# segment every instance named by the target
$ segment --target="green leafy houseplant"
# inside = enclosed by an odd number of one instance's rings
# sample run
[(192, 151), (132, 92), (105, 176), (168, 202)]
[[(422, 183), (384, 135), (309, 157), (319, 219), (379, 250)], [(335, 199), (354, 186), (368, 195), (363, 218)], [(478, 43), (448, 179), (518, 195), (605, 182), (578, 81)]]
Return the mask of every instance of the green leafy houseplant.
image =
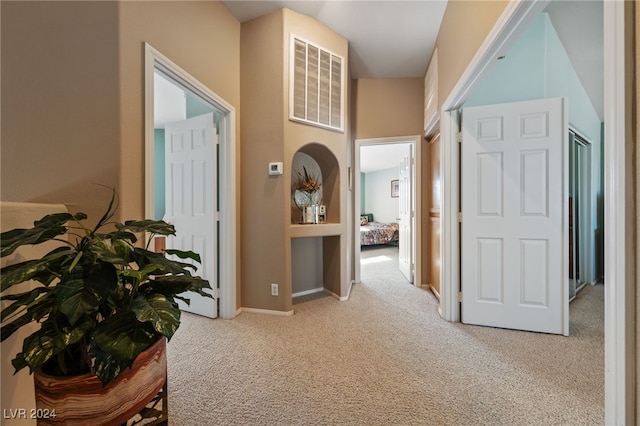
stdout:
[[(1, 257), (9, 255), (21, 246), (38, 244), (55, 239), (62, 244), (39, 259), (25, 261), (0, 269), (1, 298), (6, 305), (1, 312), (1, 341), (5, 340), (22, 326), (35, 322), (40, 323), (40, 328), (24, 339), (22, 351), (11, 361), (17, 372), (28, 366), (31, 373), (41, 368), (46, 374), (64, 376), (94, 372), (105, 385), (131, 364), (141, 352), (161, 338), (171, 338), (180, 324), (180, 310), (176, 300), (190, 301), (179, 294), (190, 290), (206, 297), (212, 297), (205, 289), (210, 287), (207, 281), (191, 274), (196, 269), (189, 261), (201, 262), (199, 255), (190, 251), (166, 250), (166, 254), (178, 256), (176, 261), (137, 245), (136, 232), (154, 235), (175, 235), (175, 227), (163, 221), (148, 220), (119, 223), (110, 222), (117, 207), (117, 196), (114, 190), (107, 210), (93, 230), (82, 222), (88, 217), (83, 213), (71, 214), (67, 213), (51, 214), (35, 222), (32, 229), (15, 229), (1, 234)], [(39, 284), (31, 290), (17, 294), (5, 294), (13, 286), (32, 279)], [(59, 237), (66, 234), (67, 240)]]

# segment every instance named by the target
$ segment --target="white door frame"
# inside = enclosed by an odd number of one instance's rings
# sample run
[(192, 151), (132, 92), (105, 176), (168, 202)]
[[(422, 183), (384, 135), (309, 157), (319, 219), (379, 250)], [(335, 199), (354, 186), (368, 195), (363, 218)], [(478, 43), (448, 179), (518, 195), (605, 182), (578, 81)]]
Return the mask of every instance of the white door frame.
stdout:
[(359, 219), (360, 213), (360, 209), (356, 207), (359, 202), (361, 194), (360, 163), (360, 148), (363, 146), (381, 144), (392, 144), (409, 143), (413, 145), (415, 160), (415, 172), (413, 178), (413, 200), (415, 208), (413, 252), (414, 272), (414, 285), (418, 287), (422, 287), (422, 270), (421, 265), (422, 253), (421, 249), (422, 233), (422, 225), (421, 192), (417, 189), (418, 183), (422, 181), (422, 177), (421, 145), (422, 137), (418, 135), (404, 137), (361, 139), (356, 139), (354, 145), (354, 164), (353, 175), (354, 207), (353, 211), (354, 215), (354, 271), (354, 283), (361, 283), (361, 273), (360, 256), (361, 256)]
[(159, 69), (178, 85), (188, 89), (200, 97), (223, 114), (219, 131), (219, 188), (218, 197), (220, 201), (219, 222), (219, 283), (220, 317), (226, 319), (234, 318), (237, 314), (236, 269), (236, 167), (235, 108), (150, 45), (145, 42), (145, 92), (144, 96), (145, 104), (145, 211), (146, 217), (153, 217), (154, 209), (154, 150), (154, 70)]
[[(604, 1), (604, 60), (605, 132), (604, 136), (605, 158), (605, 266), (606, 274), (605, 297), (605, 424), (630, 424), (635, 422), (635, 353), (633, 327), (635, 315), (634, 301), (630, 299), (633, 294), (634, 277), (632, 253), (627, 251), (626, 242), (632, 218), (628, 218), (626, 209), (627, 177), (625, 154), (627, 137), (625, 122), (627, 118), (625, 76), (625, 1)], [(442, 143), (441, 158), (443, 183), (442, 222), (442, 286), (440, 311), (443, 318), (450, 321), (460, 321), (460, 307), (457, 301), (457, 293), (460, 287), (459, 205), (459, 146), (457, 140), (459, 117), (457, 110), (469, 94), (484, 77), (495, 59), (504, 54), (530, 22), (548, 4), (547, 0), (526, 1), (512, 0), (482, 45), (441, 108), (441, 131)]]

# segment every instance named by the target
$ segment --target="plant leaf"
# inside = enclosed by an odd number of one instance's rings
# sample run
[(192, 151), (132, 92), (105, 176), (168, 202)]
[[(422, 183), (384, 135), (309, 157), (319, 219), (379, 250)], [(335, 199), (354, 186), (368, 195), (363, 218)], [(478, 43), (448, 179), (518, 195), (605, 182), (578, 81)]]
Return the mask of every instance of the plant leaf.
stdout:
[(149, 264), (158, 265), (159, 267), (158, 271), (163, 271), (163, 273), (169, 273), (178, 275), (180, 274), (191, 275), (187, 268), (193, 270), (198, 269), (194, 265), (187, 263), (180, 262), (166, 258), (163, 254), (150, 251), (136, 247), (133, 251), (132, 256), (133, 259), (139, 266), (141, 268)]
[(127, 368), (127, 363), (116, 359), (110, 352), (101, 350), (96, 344), (91, 351), (91, 352), (94, 357), (94, 372), (101, 381), (103, 386), (118, 376), (123, 370)]
[(97, 311), (101, 303), (107, 299), (115, 290), (118, 284), (118, 280), (115, 267), (110, 263), (99, 262), (87, 268), (78, 267), (72, 272), (63, 277), (56, 287), (56, 300), (59, 311), (66, 315), (72, 325), (80, 318), (84, 315), (89, 315)]
[(199, 277), (171, 275), (173, 276), (169, 276), (157, 277), (140, 287), (140, 291), (147, 294), (152, 293), (159, 293), (169, 297), (174, 297), (175, 295), (190, 291), (197, 293), (205, 297), (213, 298), (212, 294), (203, 290), (207, 289), (211, 290), (211, 287), (208, 281)]
[(191, 259), (201, 264), (201, 260), (200, 255), (192, 251), (185, 251), (173, 249), (166, 249), (165, 252), (166, 253), (170, 255), (174, 255), (182, 259)]
[(155, 265), (151, 264), (144, 266), (141, 270), (130, 269), (122, 270), (118, 271), (118, 274), (125, 277), (130, 277), (134, 279), (136, 283), (141, 283), (147, 280), (149, 276), (154, 275), (159, 275), (164, 274), (167, 272), (162, 265)]
[(17, 329), (34, 321), (39, 321), (44, 317), (50, 314), (50, 313), (55, 307), (55, 302), (54, 298), (50, 296), (52, 293), (48, 295), (39, 299), (33, 304), (27, 308), (26, 312), (22, 313), (22, 315), (10, 322), (3, 325), (0, 331), (0, 341), (3, 341), (12, 335)]
[(91, 245), (90, 249), (91, 253), (98, 259), (104, 262), (124, 266), (129, 265), (130, 261), (128, 254), (131, 252), (123, 251), (121, 246), (115, 247), (110, 240), (97, 240)]
[(37, 287), (29, 291), (17, 294), (1, 296), (0, 300), (13, 301), (0, 312), (0, 322), (4, 322), (8, 317), (21, 307), (30, 305), (43, 293), (51, 292), (53, 289), (46, 287)]
[(30, 260), (7, 266), (1, 269), (0, 280), (0, 291), (3, 292), (14, 285), (31, 280), (39, 281), (45, 285), (49, 285), (61, 270), (61, 266), (67, 261), (69, 257), (73, 258), (76, 254), (71, 248), (65, 247), (60, 247), (50, 252), (40, 259)]
[(112, 242), (119, 241), (128, 241), (132, 244), (136, 243), (138, 239), (134, 233), (122, 230), (118, 230), (104, 235), (100, 234), (98, 235), (102, 238), (111, 240)]
[(83, 213), (79, 213), (75, 216), (68, 213), (58, 213), (48, 215), (39, 220), (34, 222), (34, 227), (29, 229), (14, 229), (0, 234), (0, 256), (4, 257), (13, 253), (19, 247), (25, 245), (34, 245), (51, 240), (57, 236), (64, 234), (67, 230), (64, 224), (77, 216), (82, 218)]
[(177, 329), (180, 323), (180, 310), (178, 304), (161, 294), (151, 294), (144, 296), (140, 295), (136, 296), (131, 306), (131, 309), (139, 322), (150, 322), (158, 333), (162, 334), (168, 338), (171, 338)]
[(130, 366), (138, 355), (159, 337), (150, 323), (141, 323), (137, 321), (135, 315), (130, 311), (126, 312), (119, 312), (99, 323), (93, 335), (94, 340), (101, 350), (108, 352), (114, 357), (121, 361), (125, 361), (127, 366)]
[(95, 229), (94, 227), (93, 233), (94, 233), (103, 226), (104, 226), (107, 221), (113, 217), (117, 208), (118, 201), (117, 194), (115, 188), (110, 188), (104, 185), (99, 185), (110, 189), (112, 193), (110, 201), (108, 206), (105, 212), (101, 218), (97, 223)]
[(161, 235), (175, 235), (176, 233), (174, 226), (164, 221), (159, 220), (153, 220), (147, 219), (138, 221), (130, 220), (125, 222), (124, 225), (117, 225), (118, 230), (127, 230), (133, 232), (148, 232)]
[(23, 351), (16, 356), (12, 363), (16, 369), (16, 372), (28, 365), (31, 372), (41, 367), (48, 359), (64, 350), (69, 346), (79, 341), (90, 330), (95, 326), (95, 322), (90, 318), (86, 317), (73, 328), (63, 320), (58, 322), (52, 321), (45, 322), (40, 329), (26, 338), (23, 345)]

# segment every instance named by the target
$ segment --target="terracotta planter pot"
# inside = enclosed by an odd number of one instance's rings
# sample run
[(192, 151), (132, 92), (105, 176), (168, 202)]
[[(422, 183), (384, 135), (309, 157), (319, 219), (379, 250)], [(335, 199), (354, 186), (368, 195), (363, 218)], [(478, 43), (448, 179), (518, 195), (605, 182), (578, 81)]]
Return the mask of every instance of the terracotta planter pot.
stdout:
[[(166, 339), (162, 338), (138, 356), (131, 368), (124, 371), (115, 379), (104, 387), (98, 378), (93, 374), (69, 377), (56, 377), (37, 372), (34, 375), (35, 394), (38, 417), (38, 425), (118, 425), (124, 423), (147, 405), (162, 388), (166, 381), (167, 368), (166, 355)], [(48, 415), (55, 411), (55, 417)]]

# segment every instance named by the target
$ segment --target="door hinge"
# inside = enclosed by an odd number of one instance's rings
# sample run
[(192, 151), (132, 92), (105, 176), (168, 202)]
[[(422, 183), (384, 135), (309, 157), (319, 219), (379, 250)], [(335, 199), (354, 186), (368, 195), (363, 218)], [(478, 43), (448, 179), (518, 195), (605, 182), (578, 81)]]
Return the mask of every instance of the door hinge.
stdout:
[(460, 224), (462, 221), (462, 212), (458, 212), (457, 215), (457, 219)]
[(460, 131), (457, 135), (457, 142), (460, 143), (462, 142), (462, 134)]
[(218, 288), (213, 288), (212, 291), (214, 299), (219, 299), (220, 289)]
[(462, 303), (462, 293), (460, 290), (457, 294), (457, 302)]
[(214, 220), (218, 222), (220, 221), (220, 212), (215, 212), (214, 216)]

